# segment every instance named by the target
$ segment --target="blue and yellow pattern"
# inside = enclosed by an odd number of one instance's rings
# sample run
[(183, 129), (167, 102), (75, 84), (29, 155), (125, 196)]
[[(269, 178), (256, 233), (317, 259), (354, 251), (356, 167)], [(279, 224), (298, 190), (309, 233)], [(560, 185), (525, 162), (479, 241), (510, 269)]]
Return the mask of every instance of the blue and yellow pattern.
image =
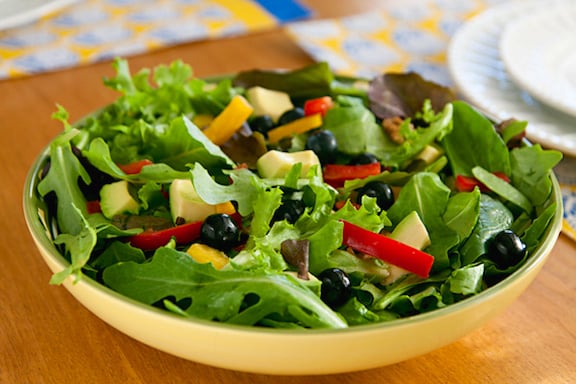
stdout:
[(231, 36), (272, 28), (288, 21), (308, 17), (309, 11), (293, 0), (285, 0), (278, 2), (252, 0), (84, 0), (57, 14), (46, 17), (31, 25), (0, 32), (0, 79), (21, 76), (86, 64), (108, 59), (115, 56), (128, 56), (176, 44), (198, 40)]

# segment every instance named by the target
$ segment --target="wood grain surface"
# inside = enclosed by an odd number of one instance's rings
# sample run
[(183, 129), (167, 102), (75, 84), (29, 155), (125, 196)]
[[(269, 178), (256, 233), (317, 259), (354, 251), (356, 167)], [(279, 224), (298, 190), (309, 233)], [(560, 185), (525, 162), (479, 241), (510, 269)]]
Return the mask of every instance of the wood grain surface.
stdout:
[[(289, 383), (293, 384), (360, 383), (576, 383), (576, 245), (565, 236), (560, 237), (545, 267), (531, 286), (516, 302), (497, 318), (461, 340), (429, 354), (399, 364), (366, 371), (332, 376), (284, 377), (247, 374), (215, 368), (180, 359), (148, 347), (120, 333), (87, 311), (63, 288), (49, 285), (50, 272), (34, 246), (26, 227), (21, 204), (26, 173), (37, 155), (61, 129), (61, 125), (49, 118), (57, 103), (65, 105), (74, 120), (112, 101), (117, 95), (101, 85), (102, 77), (114, 75), (110, 62), (19, 79), (0, 81), (0, 383), (72, 383)], [(288, 38), (281, 29), (241, 37), (187, 44), (134, 57), (129, 61), (133, 70), (182, 59), (193, 67), (196, 75), (206, 76), (254, 68), (294, 68), (311, 63), (311, 59)], [(350, 1), (308, 0), (303, 2), (313, 9), (317, 18), (339, 16), (369, 10), (382, 2), (368, 0)]]

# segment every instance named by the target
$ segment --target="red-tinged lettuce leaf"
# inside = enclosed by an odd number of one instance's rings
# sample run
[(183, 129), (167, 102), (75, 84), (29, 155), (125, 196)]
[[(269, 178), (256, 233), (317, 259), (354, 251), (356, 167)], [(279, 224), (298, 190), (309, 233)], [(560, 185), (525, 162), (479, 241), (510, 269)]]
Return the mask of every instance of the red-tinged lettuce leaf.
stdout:
[(422, 108), (426, 99), (429, 99), (433, 110), (438, 113), (443, 109), (446, 104), (451, 102), (456, 99), (453, 91), (448, 88), (426, 80), (416, 73), (390, 73), (377, 77), (371, 81), (368, 93), (370, 102), (370, 106), (375, 115), (382, 119), (398, 116), (403, 117), (414, 117)]
[(210, 263), (202, 264), (196, 263), (187, 254), (168, 248), (159, 248), (150, 261), (142, 264), (131, 262), (119, 263), (106, 268), (103, 273), (103, 280), (109, 286), (120, 293), (146, 304), (153, 304), (167, 297), (174, 297), (177, 301), (188, 297), (192, 301), (188, 308), (183, 309), (188, 315), (208, 320), (244, 325), (254, 325), (271, 315), (289, 319), (304, 327), (315, 328), (343, 328), (348, 326), (343, 320), (321, 301), (319, 297), (296, 278), (285, 273), (269, 273), (257, 271), (248, 272), (232, 270), (215, 270)]

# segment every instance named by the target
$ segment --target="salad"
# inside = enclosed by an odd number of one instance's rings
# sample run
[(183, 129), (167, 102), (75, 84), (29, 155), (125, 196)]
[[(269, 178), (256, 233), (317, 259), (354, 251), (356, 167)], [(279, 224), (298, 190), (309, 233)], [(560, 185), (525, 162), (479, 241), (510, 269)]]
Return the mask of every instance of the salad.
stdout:
[(55, 246), (69, 261), (69, 267), (51, 277), (52, 284), (89, 277), (129, 298), (184, 316), (240, 325), (280, 328), (339, 328), (394, 320), (438, 309), (466, 299), (498, 283), (519, 268), (538, 245), (556, 209), (552, 196), (551, 169), (561, 160), (561, 154), (523, 141), (526, 122), (510, 120), (496, 125), (445, 88), (413, 74), (384, 74), (373, 79), (336, 77), (324, 62), (287, 72), (252, 70), (217, 79), (194, 78), (191, 68), (180, 61), (132, 74), (125, 59), (114, 61), (115, 77), (103, 80), (105, 85), (121, 93), (115, 102), (72, 126), (62, 106), (52, 116), (62, 122), (65, 130), (51, 143), (45, 168), (38, 174), (37, 192), (42, 199)]

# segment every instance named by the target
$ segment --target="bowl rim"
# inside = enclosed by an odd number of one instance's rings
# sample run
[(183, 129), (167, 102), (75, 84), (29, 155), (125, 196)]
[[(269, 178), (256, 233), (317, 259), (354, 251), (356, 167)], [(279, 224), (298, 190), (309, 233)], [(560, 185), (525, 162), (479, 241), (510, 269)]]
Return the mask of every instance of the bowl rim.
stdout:
[[(549, 176), (552, 182), (552, 202), (557, 203), (555, 213), (548, 225), (543, 237), (542, 243), (534, 250), (529, 258), (514, 272), (498, 283), (467, 299), (431, 311), (393, 320), (370, 324), (355, 325), (340, 329), (281, 329), (223, 323), (192, 317), (184, 317), (140, 302), (116, 292), (83, 273), (78, 281), (72, 281), (72, 284), (85, 284), (89, 287), (133, 307), (137, 310), (149, 311), (155, 315), (165, 317), (171, 321), (178, 321), (199, 327), (216, 328), (221, 331), (237, 331), (257, 335), (273, 334), (282, 337), (300, 335), (305, 335), (309, 337), (316, 335), (355, 334), (408, 326), (433, 320), (443, 316), (451, 314), (489, 300), (507, 287), (517, 282), (523, 275), (540, 266), (545, 262), (556, 242), (562, 228), (563, 210), (561, 189), (553, 170)], [(37, 192), (38, 176), (48, 159), (50, 146), (54, 137), (33, 162), (25, 180), (23, 201), (22, 199), (25, 220), (33, 240), (39, 243), (50, 257), (54, 261), (63, 269), (70, 265), (68, 261), (56, 248), (47, 234), (47, 230), (39, 217), (38, 211), (42, 209), (37, 204), (40, 199)], [(67, 281), (74, 278), (68, 277)]]

